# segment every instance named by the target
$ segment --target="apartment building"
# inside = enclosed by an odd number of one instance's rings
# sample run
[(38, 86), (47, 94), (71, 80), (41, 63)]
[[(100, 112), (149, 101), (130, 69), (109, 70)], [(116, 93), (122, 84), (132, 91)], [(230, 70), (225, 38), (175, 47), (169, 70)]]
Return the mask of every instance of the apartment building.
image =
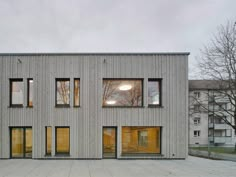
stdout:
[(0, 158), (22, 158), (45, 159), (91, 159), (114, 158), (120, 159), (139, 158), (164, 159), (183, 159), (187, 157), (188, 147), (188, 53), (25, 53), (15, 54), (0, 54)]
[(229, 100), (218, 91), (220, 89), (219, 82), (211, 80), (190, 80), (189, 83), (189, 143), (191, 146), (198, 145), (206, 146), (207, 144), (218, 146), (234, 146), (236, 141), (234, 129), (230, 126), (226, 124), (224, 120), (228, 120), (230, 122), (234, 121), (233, 120), (230, 114), (227, 113), (227, 111), (232, 109), (231, 105)]

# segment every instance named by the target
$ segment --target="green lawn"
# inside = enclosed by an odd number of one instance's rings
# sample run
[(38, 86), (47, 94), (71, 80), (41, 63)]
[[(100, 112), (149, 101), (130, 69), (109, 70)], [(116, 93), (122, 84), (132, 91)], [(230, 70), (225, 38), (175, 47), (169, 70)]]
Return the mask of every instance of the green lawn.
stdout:
[[(235, 147), (210, 147), (209, 150), (210, 152), (223, 153), (232, 154), (236, 154), (236, 152), (234, 148)], [(204, 151), (208, 151), (208, 147), (190, 147), (190, 149)]]

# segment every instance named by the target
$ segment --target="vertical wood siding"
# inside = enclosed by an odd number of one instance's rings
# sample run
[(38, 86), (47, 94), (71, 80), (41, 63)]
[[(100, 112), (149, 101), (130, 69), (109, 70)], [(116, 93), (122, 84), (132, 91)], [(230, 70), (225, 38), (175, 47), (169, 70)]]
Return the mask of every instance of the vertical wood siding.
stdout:
[[(0, 55), (0, 94), (1, 98), (0, 105), (0, 158), (10, 158), (10, 138), (9, 127), (14, 126), (32, 126), (33, 134), (33, 158), (45, 158), (45, 126), (52, 126), (52, 157), (55, 157), (55, 126), (70, 126), (70, 158), (102, 158), (102, 126), (117, 126), (118, 130), (117, 137), (118, 142), (117, 147), (117, 157), (122, 159), (121, 152), (121, 131), (122, 126), (162, 126), (162, 139), (161, 148), (163, 156), (158, 156), (155, 158), (186, 158), (187, 152), (188, 122), (187, 124), (188, 111), (187, 107), (188, 101), (188, 66), (187, 55), (183, 54), (110, 54), (73, 54), (69, 55), (63, 54), (55, 55), (46, 54), (36, 55)], [(102, 108), (102, 78), (144, 78), (144, 97), (143, 101), (144, 107), (138, 108)], [(9, 108), (9, 78), (24, 78), (24, 108)], [(55, 78), (70, 78), (70, 108), (55, 108)], [(162, 78), (162, 108), (148, 108), (148, 78)], [(33, 108), (27, 108), (27, 78), (34, 78), (34, 91)], [(80, 107), (73, 107), (73, 84), (74, 78), (80, 78)], [(23, 63), (17, 62), (19, 58)]]

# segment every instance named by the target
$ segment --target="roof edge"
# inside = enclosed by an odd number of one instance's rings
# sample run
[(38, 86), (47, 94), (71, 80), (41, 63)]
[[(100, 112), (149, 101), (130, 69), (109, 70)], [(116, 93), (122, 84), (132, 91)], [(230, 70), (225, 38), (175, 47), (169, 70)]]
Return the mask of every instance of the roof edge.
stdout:
[(23, 56), (27, 55), (28, 56), (33, 55), (37, 56), (35, 55), (190, 55), (190, 52), (136, 52), (138, 53), (127, 52), (121, 53), (123, 52), (95, 52), (87, 53), (89, 52), (81, 53), (69, 53), (71, 52), (66, 53), (66, 52), (59, 53), (41, 52), (43, 53), (38, 52), (40, 53), (0, 53), (0, 56)]

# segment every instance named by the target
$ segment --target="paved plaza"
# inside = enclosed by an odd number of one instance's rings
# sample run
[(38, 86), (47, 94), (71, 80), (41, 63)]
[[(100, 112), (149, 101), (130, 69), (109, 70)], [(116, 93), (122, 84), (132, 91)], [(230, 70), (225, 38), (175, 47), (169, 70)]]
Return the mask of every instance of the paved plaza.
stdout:
[(65, 160), (43, 160), (21, 159), (0, 160), (0, 177), (60, 177), (160, 177), (164, 176), (173, 177), (186, 177), (214, 177), (235, 177), (236, 173), (236, 162), (216, 160), (212, 160), (201, 158), (189, 156), (187, 160), (112, 160)]

